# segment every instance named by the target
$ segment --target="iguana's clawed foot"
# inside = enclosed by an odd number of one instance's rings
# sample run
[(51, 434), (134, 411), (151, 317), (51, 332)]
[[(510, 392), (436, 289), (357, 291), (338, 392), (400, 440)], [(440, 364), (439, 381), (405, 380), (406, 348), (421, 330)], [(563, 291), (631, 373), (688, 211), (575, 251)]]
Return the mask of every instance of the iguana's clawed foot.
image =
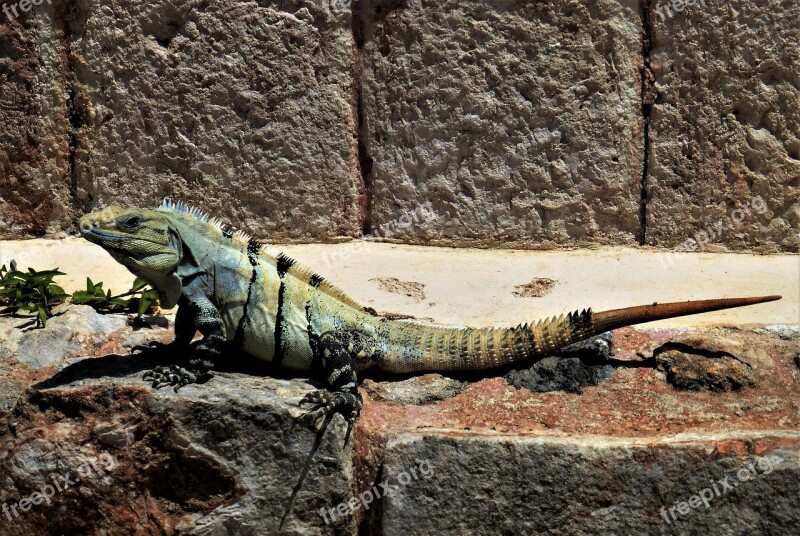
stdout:
[(342, 414), (350, 425), (355, 422), (359, 415), (362, 405), (362, 400), (360, 394), (356, 393), (343, 392), (337, 391), (333, 392), (325, 390), (317, 390), (307, 394), (299, 403), (300, 406), (308, 404), (314, 407), (302, 415), (301, 420), (306, 423), (314, 425), (316, 429), (320, 428), (325, 418), (333, 413), (338, 413)]
[(157, 341), (151, 341), (145, 345), (136, 345), (131, 348), (131, 354), (141, 353), (151, 351), (163, 351), (171, 347), (171, 343), (167, 344)]
[(152, 387), (157, 389), (166, 386), (173, 386), (176, 393), (182, 386), (195, 383), (199, 384), (209, 381), (213, 376), (210, 370), (214, 364), (207, 361), (197, 360), (193, 360), (189, 362), (190, 369), (178, 365), (160, 366), (156, 367), (152, 370), (147, 372), (143, 375), (143, 379), (152, 381)]

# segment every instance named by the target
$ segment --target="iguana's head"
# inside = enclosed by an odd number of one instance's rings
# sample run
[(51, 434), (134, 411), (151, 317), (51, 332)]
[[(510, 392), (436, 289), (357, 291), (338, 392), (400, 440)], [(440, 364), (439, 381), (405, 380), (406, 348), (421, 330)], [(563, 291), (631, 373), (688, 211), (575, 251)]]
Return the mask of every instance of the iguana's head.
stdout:
[(116, 206), (110, 206), (104, 209), (84, 215), (79, 221), (79, 229), (84, 238), (103, 247), (118, 261), (136, 275), (146, 280), (160, 292), (171, 294), (166, 300), (162, 296), (162, 301), (172, 302), (177, 300), (174, 287), (175, 278), (173, 274), (181, 259), (182, 253), (182, 244), (173, 224), (165, 213), (133, 208), (128, 209)]

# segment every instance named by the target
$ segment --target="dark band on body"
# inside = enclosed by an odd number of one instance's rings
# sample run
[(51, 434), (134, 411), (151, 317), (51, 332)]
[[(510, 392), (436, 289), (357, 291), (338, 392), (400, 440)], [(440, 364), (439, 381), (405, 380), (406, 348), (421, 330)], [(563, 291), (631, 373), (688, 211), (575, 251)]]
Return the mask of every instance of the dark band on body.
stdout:
[(295, 262), (294, 260), (282, 253), (277, 256), (276, 268), (280, 279), (274, 334), (275, 354), (273, 360), (274, 365), (280, 366), (285, 357), (288, 347), (284, 335), (285, 316), (284, 315), (286, 286), (283, 280), (288, 271)]
[(257, 254), (260, 244), (255, 247), (252, 244), (259, 244), (253, 240), (248, 243), (248, 258), (250, 263), (253, 267), (251, 278), (248, 287), (247, 298), (244, 304), (241, 317), (237, 327), (234, 340), (237, 348), (241, 348), (244, 338), (244, 333), (245, 323), (248, 319), (248, 311), (250, 302), (252, 297), (253, 287), (257, 280), (258, 274), (257, 270), (258, 264), (258, 258)]

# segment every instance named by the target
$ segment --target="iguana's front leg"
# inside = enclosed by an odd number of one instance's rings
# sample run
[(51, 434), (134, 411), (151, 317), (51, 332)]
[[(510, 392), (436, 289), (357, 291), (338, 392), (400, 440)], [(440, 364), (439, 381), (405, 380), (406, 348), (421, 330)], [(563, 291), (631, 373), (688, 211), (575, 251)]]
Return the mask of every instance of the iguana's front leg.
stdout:
[(179, 299), (174, 326), (175, 337), (173, 341), (166, 344), (159, 341), (152, 341), (144, 345), (140, 345), (134, 346), (131, 350), (132, 353), (143, 352), (150, 350), (154, 350), (160, 352), (167, 352), (171, 353), (176, 352), (182, 354), (190, 351), (190, 344), (197, 332), (197, 328), (192, 313), (192, 308), (184, 296)]
[[(153, 388), (157, 388), (167, 385), (174, 386), (176, 391), (182, 386), (192, 383), (204, 383), (211, 378), (215, 360), (220, 356), (225, 343), (224, 327), (218, 309), (203, 292), (193, 292), (185, 288), (176, 318), (176, 340), (171, 344), (181, 347), (185, 344), (191, 355), (186, 366), (176, 365), (160, 366), (146, 373), (143, 378), (152, 381)], [(188, 345), (197, 330), (203, 335), (203, 339), (192, 347)]]
[(352, 343), (352, 337), (347, 337), (335, 332), (326, 332), (316, 339), (313, 348), (317, 362), (320, 366), (325, 377), (328, 389), (314, 391), (306, 395), (301, 401), (300, 405), (309, 404), (313, 406), (302, 418), (307, 421), (318, 425), (323, 418), (332, 413), (337, 412), (342, 414), (350, 425), (356, 421), (362, 406), (362, 399), (358, 391), (358, 383), (352, 356), (358, 353)]

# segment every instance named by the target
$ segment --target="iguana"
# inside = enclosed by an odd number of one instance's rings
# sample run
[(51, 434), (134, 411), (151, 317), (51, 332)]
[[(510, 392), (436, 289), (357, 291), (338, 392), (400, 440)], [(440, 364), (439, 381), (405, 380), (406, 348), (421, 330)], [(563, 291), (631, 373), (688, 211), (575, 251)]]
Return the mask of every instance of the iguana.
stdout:
[[(398, 321), (376, 315), (317, 274), (277, 250), (266, 246), (199, 210), (167, 199), (155, 210), (111, 206), (80, 218), (81, 235), (104, 248), (134, 274), (148, 282), (159, 294), (161, 305), (169, 309), (177, 305), (174, 342), (169, 346), (193, 355), (187, 366), (158, 367), (145, 375), (157, 387), (170, 384), (176, 388), (207, 379), (226, 342), (274, 365), (323, 377), (327, 388), (308, 393), (300, 403), (313, 406), (305, 416), (314, 421), (340, 412), (350, 423), (355, 422), (363, 403), (358, 391), (357, 373), (373, 368), (392, 373), (417, 373), (443, 371), (474, 371), (496, 368), (549, 355), (574, 343), (619, 327), (673, 317), (779, 300), (778, 295), (645, 305), (596, 313), (589, 309), (507, 329), (490, 328), (478, 329), (448, 327), (413, 321)], [(198, 329), (204, 338), (190, 346)]]

